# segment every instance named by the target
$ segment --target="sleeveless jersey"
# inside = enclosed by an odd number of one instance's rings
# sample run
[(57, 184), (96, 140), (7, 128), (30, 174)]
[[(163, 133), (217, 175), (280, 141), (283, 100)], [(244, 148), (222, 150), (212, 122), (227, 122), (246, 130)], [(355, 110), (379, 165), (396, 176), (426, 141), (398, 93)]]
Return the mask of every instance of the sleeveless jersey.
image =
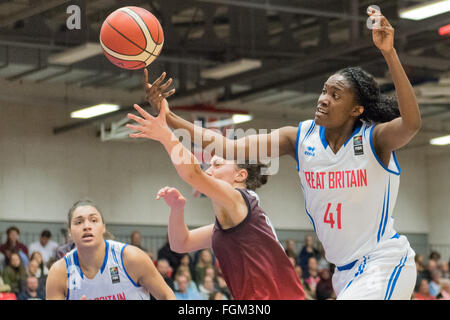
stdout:
[(123, 251), (127, 244), (109, 240), (105, 240), (106, 248), (105, 256), (102, 267), (93, 279), (89, 279), (84, 276), (78, 260), (78, 253), (76, 248), (71, 251), (64, 257), (66, 264), (68, 280), (68, 290), (66, 300), (80, 300), (84, 294), (88, 300), (149, 300), (150, 296), (147, 290), (135, 283), (128, 274), (124, 267), (123, 260)]
[(239, 300), (285, 300), (304, 299), (304, 292), (300, 280), (284, 250), (277, 238), (275, 231), (270, 221), (258, 204), (258, 197), (253, 191), (242, 189), (237, 189), (242, 195), (247, 205), (248, 211), (247, 215), (241, 223), (229, 229), (223, 229), (216, 217), (212, 238), (212, 247), (219, 264), (228, 287), (234, 299)]
[(392, 214), (398, 193), (400, 169), (394, 151), (391, 155), (389, 166), (385, 167), (375, 153), (373, 142), (373, 132), (374, 124), (364, 123), (356, 127), (351, 136), (336, 154), (330, 148), (325, 138), (325, 129), (315, 124), (313, 120), (300, 122), (298, 131), (296, 145), (297, 167), (304, 195), (306, 212), (319, 239), (324, 247), (326, 259), (337, 266), (345, 265), (371, 252), (380, 242), (390, 238), (396, 234), (393, 225)]

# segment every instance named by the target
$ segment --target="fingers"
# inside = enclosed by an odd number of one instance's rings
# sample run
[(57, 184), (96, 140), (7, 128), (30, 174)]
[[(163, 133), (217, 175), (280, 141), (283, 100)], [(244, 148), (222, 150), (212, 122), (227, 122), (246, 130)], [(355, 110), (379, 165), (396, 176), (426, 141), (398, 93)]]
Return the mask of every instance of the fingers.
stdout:
[(133, 106), (141, 115), (143, 117), (148, 120), (152, 119), (153, 117), (151, 115), (138, 105), (136, 104), (133, 105)]
[(148, 72), (147, 68), (144, 68), (144, 85), (148, 84)]
[(133, 133), (128, 135), (130, 136), (128, 137), (135, 138), (146, 138), (146, 135), (142, 133)]
[(126, 127), (135, 131), (140, 132), (144, 131), (146, 129), (142, 126), (138, 126), (129, 124), (126, 124)]
[(142, 125), (146, 124), (145, 123), (145, 120), (133, 114), (129, 113), (127, 115), (128, 118), (137, 122)]
[(163, 188), (158, 191), (156, 199), (159, 200), (160, 198), (165, 196), (167, 192), (167, 191), (171, 188), (167, 186)]
[(163, 91), (165, 91), (171, 84), (173, 80), (172, 78), (169, 78), (165, 83), (160, 86), (160, 90)]
[(162, 98), (166, 98), (174, 94), (176, 90), (175, 88), (167, 92), (165, 92), (161, 94)]
[(166, 72), (163, 72), (160, 77), (156, 80), (155, 81), (152, 85), (153, 86), (159, 86), (163, 80), (164, 80), (166, 76)]

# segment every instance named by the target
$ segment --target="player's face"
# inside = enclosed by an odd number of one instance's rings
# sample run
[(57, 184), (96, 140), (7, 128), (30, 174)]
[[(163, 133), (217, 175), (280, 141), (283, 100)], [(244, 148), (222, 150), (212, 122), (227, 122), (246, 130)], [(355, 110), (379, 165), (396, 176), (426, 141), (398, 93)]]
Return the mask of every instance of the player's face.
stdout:
[(69, 230), (72, 239), (77, 247), (90, 247), (99, 245), (103, 241), (103, 235), (106, 230), (105, 226), (103, 222), (100, 214), (96, 208), (91, 206), (79, 206), (73, 213), (71, 222), (71, 226)]
[(355, 103), (355, 96), (349, 83), (342, 74), (334, 74), (325, 82), (320, 96), (319, 97), (315, 115), (315, 123), (326, 128), (336, 128), (340, 127), (348, 121), (353, 121), (362, 113), (363, 108)]
[(207, 174), (216, 178), (227, 182), (231, 185), (235, 185), (236, 181), (240, 179), (239, 174), (239, 170), (236, 170), (236, 166), (235, 161), (231, 160), (226, 160), (215, 155), (210, 162), (210, 167), (204, 172)]

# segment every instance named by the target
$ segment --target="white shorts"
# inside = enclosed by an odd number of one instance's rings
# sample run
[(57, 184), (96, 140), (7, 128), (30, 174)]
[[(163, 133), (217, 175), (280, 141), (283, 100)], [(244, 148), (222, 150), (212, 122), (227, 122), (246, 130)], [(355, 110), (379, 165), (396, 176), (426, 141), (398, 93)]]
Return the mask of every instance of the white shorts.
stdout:
[(379, 244), (374, 251), (356, 261), (353, 266), (348, 266), (346, 270), (339, 271), (337, 267), (332, 279), (334, 289), (339, 300), (410, 300), (415, 286), (416, 278), (416, 266), (414, 260), (415, 253), (410, 246), (406, 236), (400, 236), (386, 240)]

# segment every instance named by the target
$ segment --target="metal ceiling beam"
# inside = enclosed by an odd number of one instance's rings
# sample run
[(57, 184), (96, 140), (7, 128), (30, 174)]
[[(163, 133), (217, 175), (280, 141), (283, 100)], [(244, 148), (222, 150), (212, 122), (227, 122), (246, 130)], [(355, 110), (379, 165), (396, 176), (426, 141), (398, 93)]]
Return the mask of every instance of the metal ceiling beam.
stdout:
[(15, 23), (20, 20), (23, 20), (51, 9), (66, 3), (70, 2), (70, 0), (41, 0), (37, 1), (33, 1), (33, 5), (26, 9), (27, 10), (22, 9), (18, 11), (13, 14), (8, 14), (10, 15), (0, 17), (0, 28), (2, 28)]
[(194, 0), (198, 2), (208, 3), (231, 6), (235, 6), (245, 8), (288, 13), (292, 14), (296, 14), (309, 15), (320, 17), (335, 18), (349, 20), (353, 20), (366, 21), (368, 16), (362, 16), (336, 12), (332, 11), (319, 10), (307, 8), (303, 8), (296, 6), (287, 6), (271, 4), (267, 2), (261, 3), (250, 2), (246, 1), (226, 0)]

